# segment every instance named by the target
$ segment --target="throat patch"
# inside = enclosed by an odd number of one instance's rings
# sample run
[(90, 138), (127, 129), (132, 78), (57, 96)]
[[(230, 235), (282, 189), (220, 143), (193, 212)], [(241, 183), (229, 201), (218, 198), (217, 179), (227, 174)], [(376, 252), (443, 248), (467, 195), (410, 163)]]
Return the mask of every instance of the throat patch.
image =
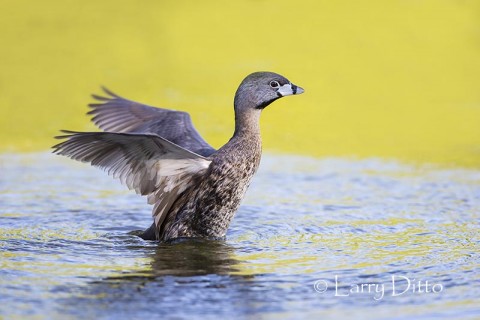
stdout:
[(256, 109), (263, 109), (279, 98), (283, 96), (277, 92), (277, 95), (278, 97), (272, 99), (264, 102), (261, 104), (256, 106)]

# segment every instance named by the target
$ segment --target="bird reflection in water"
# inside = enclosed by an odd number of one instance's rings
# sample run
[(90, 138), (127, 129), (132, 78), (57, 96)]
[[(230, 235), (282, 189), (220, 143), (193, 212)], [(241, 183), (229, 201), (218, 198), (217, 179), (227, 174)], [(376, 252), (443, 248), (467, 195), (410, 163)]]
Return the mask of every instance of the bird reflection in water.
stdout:
[(154, 276), (165, 275), (188, 276), (214, 274), (228, 274), (238, 271), (235, 266), (240, 262), (234, 258), (235, 249), (223, 240), (193, 239), (177, 239), (169, 243), (160, 244), (152, 255), (151, 271)]
[[(252, 275), (241, 274), (238, 268), (242, 262), (234, 257), (237, 249), (222, 240), (194, 239), (178, 239), (171, 243), (158, 243), (154, 246), (142, 246), (137, 242), (128, 244), (130, 250), (143, 250), (147, 253), (147, 257), (151, 259), (147, 266), (136, 270), (127, 271), (118, 275), (91, 282), (86, 287), (73, 288), (69, 287), (67, 291), (75, 293), (61, 303), (62, 312), (78, 314), (78, 305), (82, 305), (82, 314), (98, 317), (109, 317), (112, 313), (121, 310), (127, 314), (132, 314), (148, 317), (163, 314), (188, 315), (196, 314), (200, 311), (207, 314), (217, 312), (219, 308), (224, 311), (239, 314), (250, 312), (253, 308), (252, 301), (258, 301), (262, 293)], [(183, 304), (184, 299), (192, 299), (196, 304)], [(153, 302), (156, 306), (154, 310), (144, 307)], [(179, 308), (179, 302), (183, 307)]]

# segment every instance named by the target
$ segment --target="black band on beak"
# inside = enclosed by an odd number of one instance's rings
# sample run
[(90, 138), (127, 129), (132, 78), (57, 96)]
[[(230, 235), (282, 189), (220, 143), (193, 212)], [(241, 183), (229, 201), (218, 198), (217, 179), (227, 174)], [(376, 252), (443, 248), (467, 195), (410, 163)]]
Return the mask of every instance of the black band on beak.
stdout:
[(291, 84), (291, 86), (293, 94), (296, 94), (297, 92), (297, 86), (293, 84)]

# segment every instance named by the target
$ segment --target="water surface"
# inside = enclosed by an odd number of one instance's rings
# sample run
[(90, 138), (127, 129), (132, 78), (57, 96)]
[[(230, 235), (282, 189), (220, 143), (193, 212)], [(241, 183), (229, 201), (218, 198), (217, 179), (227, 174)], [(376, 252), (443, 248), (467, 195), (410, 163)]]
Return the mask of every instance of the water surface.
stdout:
[(150, 208), (145, 201), (97, 169), (49, 154), (0, 155), (0, 318), (96, 318), (100, 319), (163, 318), (258, 318), (291, 319), (303, 317), (378, 319), (476, 318), (480, 316), (479, 236), (480, 174), (478, 170), (448, 169), (426, 166), (419, 167), (378, 159), (356, 160), (336, 158), (320, 160), (300, 157), (267, 155), (224, 241), (184, 241), (168, 244), (144, 241), (127, 233), (150, 226)]

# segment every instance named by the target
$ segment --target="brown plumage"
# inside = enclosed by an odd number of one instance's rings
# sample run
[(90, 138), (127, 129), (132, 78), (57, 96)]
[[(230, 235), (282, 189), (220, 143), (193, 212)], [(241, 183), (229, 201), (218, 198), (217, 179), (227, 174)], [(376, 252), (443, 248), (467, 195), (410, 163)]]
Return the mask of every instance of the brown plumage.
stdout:
[(168, 240), (181, 237), (223, 237), (258, 167), (261, 156), (261, 143), (259, 121), (261, 110), (277, 99), (287, 95), (300, 94), (304, 90), (292, 84), (283, 76), (269, 72), (257, 72), (246, 77), (237, 90), (234, 101), (235, 117), (235, 131), (231, 139), (219, 150), (215, 150), (203, 140), (193, 126), (187, 113), (152, 107), (127, 100), (105, 89), (109, 97), (92, 96), (103, 103), (90, 105), (92, 121), (106, 132), (82, 132), (62, 131), (66, 134), (56, 138), (66, 140), (54, 146), (54, 152), (104, 169), (141, 195), (146, 195), (149, 203), (154, 205), (152, 214), (154, 218), (153, 225), (140, 236), (145, 239)]

